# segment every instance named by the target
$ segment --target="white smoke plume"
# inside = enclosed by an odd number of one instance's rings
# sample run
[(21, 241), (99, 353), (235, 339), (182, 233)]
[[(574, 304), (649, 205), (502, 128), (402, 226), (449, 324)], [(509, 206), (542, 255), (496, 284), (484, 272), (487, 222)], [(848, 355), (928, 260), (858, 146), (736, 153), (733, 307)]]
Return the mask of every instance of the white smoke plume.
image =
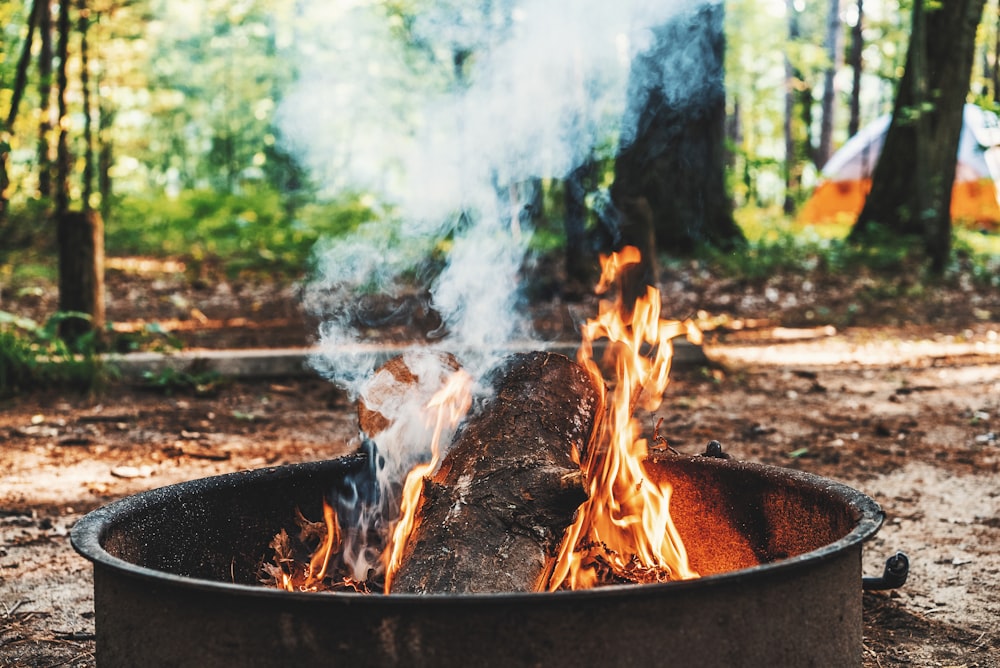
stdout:
[[(434, 345), (454, 353), (469, 372), (477, 376), (494, 360), (486, 352), (531, 334), (518, 306), (518, 280), (533, 233), (522, 213), (540, 179), (564, 177), (597, 151), (613, 151), (627, 110), (631, 58), (649, 45), (655, 27), (702, 4), (689, 0), (428, 0), (416, 2), (413, 16), (392, 15), (388, 3), (370, 0), (298, 0), (302, 27), (295, 40), (301, 83), (286, 96), (278, 112), (283, 137), (328, 192), (367, 191), (392, 208), (390, 216), (364, 224), (352, 234), (325, 243), (319, 253), (318, 272), (307, 289), (307, 305), (323, 319), (317, 368), (356, 396), (362, 395), (380, 351), (359, 346), (368, 338), (365, 331), (394, 314), (358, 318), (369, 299), (412, 313), (437, 312), (441, 321), (427, 320)], [(397, 444), (381, 437), (378, 448), (407, 463), (425, 454), (422, 429), (406, 427)], [(686, 62), (676, 83), (677, 95), (698, 75), (696, 66)], [(407, 426), (419, 421), (403, 407)], [(443, 267), (426, 261), (443, 253)]]
[[(326, 318), (320, 339), (329, 354), (316, 365), (349, 388), (355, 388), (365, 359), (346, 357), (341, 351), (366, 338), (350, 315), (357, 295), (379, 293), (398, 298), (403, 287), (398, 279), (443, 243), (448, 263), (438, 274), (425, 277), (435, 311), (439, 312), (450, 336), (440, 344), (454, 350), (498, 346), (528, 331), (517, 309), (518, 274), (532, 235), (519, 216), (537, 179), (563, 177), (595, 150), (617, 137), (624, 112), (631, 57), (648, 44), (654, 27), (695, 5), (691, 1), (589, 0), (568, 4), (555, 0), (443, 0), (419, 3), (412, 18), (391, 15), (383, 2), (306, 0), (300, 3), (304, 27), (296, 39), (301, 82), (285, 99), (278, 113), (285, 138), (329, 191), (352, 189), (372, 192), (393, 206), (398, 226), (375, 220), (351, 235), (326, 244), (320, 258), (320, 271), (308, 290), (310, 307)], [(684, 83), (698, 74), (686, 65), (679, 74)]]

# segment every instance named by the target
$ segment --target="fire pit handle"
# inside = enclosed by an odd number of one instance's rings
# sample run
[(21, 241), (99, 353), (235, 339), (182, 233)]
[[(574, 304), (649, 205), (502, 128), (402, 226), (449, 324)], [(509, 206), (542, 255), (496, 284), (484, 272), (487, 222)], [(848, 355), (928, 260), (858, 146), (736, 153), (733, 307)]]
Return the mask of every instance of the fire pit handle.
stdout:
[(862, 577), (862, 588), (867, 591), (886, 590), (899, 588), (906, 582), (909, 569), (909, 561), (907, 556), (903, 551), (899, 551), (886, 560), (884, 571), (881, 577)]

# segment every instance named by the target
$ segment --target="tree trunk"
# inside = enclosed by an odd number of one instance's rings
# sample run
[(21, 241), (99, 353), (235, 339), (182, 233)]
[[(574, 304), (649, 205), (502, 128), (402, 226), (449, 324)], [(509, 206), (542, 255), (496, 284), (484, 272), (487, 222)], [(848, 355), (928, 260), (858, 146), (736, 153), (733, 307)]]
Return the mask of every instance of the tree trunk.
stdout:
[(9, 196), (7, 189), (10, 185), (7, 167), (9, 156), (10, 146), (8, 138), (12, 132), (27, 83), (27, 72), (30, 61), (35, 28), (39, 21), (40, 0), (36, 0), (32, 7), (28, 20), (27, 32), (17, 64), (9, 109), (3, 127), (0, 132), (0, 230), (7, 221)]
[(104, 280), (104, 237), (103, 222), (98, 212), (89, 210), (83, 212), (67, 211), (57, 216), (57, 227), (59, 254), (59, 310), (65, 312), (76, 312), (90, 315), (89, 322), (82, 318), (71, 318), (64, 321), (60, 333), (65, 338), (72, 340), (91, 330), (102, 332), (105, 323)]
[(460, 428), (437, 474), (425, 481), (416, 527), (405, 549), (402, 564), (392, 583), (392, 592), (429, 593), (454, 593), (534, 591), (548, 561), (558, 548), (564, 531), (573, 521), (577, 508), (587, 497), (579, 464), (589, 438), (600, 398), (585, 370), (565, 356), (539, 352), (511, 355), (490, 378), (494, 393), (485, 399)]
[[(799, 160), (798, 142), (794, 133), (796, 113), (797, 90), (802, 82), (801, 74), (791, 61), (790, 55), (785, 53), (785, 112), (783, 128), (785, 147), (785, 194), (783, 210), (787, 216), (795, 212), (797, 195), (801, 188), (801, 172)], [(788, 19), (788, 40), (790, 44), (796, 43), (800, 38), (799, 29), (798, 12), (795, 8), (793, 0), (786, 0), (785, 6)]]
[(993, 66), (991, 71), (992, 75), (991, 79), (992, 85), (992, 101), (995, 103), (1000, 102), (1000, 5), (998, 5), (994, 17), (994, 30), (995, 34), (993, 48)]
[[(729, 249), (745, 241), (733, 217), (732, 203), (725, 184), (725, 120), (723, 4), (702, 4), (652, 31), (652, 46), (634, 59), (630, 76), (630, 103), (623, 125), (623, 140), (616, 162), (612, 198), (622, 217), (620, 246), (635, 245), (644, 251), (644, 258), (652, 263), (653, 257), (645, 252), (645, 245), (670, 253), (686, 253), (703, 244)], [(656, 281), (654, 264), (644, 268), (647, 280)]]
[(91, 99), (89, 63), (89, 33), (90, 13), (86, 0), (78, 0), (77, 7), (78, 11), (77, 24), (77, 29), (80, 34), (80, 72), (82, 103), (84, 123), (83, 139), (84, 145), (84, 160), (81, 197), (84, 211), (89, 210), (94, 178), (93, 125), (93, 117), (91, 105)]
[(38, 58), (38, 67), (39, 79), (38, 86), (40, 110), (37, 147), (38, 175), (38, 189), (40, 198), (49, 199), (52, 195), (52, 183), (53, 169), (51, 153), (51, 134), (53, 129), (52, 116), (52, 94), (53, 56), (52, 5), (51, 0), (36, 0), (39, 7), (39, 21), (40, 43)]
[(853, 240), (861, 240), (876, 222), (896, 233), (921, 238), (934, 272), (942, 272), (950, 254), (951, 233), (950, 204), (965, 100), (970, 84), (976, 32), (985, 0), (961, 0), (925, 5), (923, 0), (916, 0), (913, 10), (913, 24), (904, 74), (898, 89), (892, 120), (873, 176), (871, 192), (850, 236)]
[(57, 105), (58, 127), (55, 194), (55, 207), (56, 215), (60, 222), (69, 209), (69, 179), (71, 168), (71, 158), (69, 149), (68, 130), (69, 123), (68, 110), (68, 66), (69, 40), (71, 28), (69, 2), (60, 2), (57, 24), (58, 37), (57, 46), (58, 67), (56, 72), (57, 88)]
[(591, 287), (594, 271), (593, 251), (589, 248), (586, 229), (588, 211), (586, 203), (586, 195), (593, 187), (593, 175), (596, 170), (596, 166), (592, 158), (588, 158), (584, 163), (573, 170), (564, 182), (564, 231), (566, 240), (565, 251), (565, 260), (566, 272), (569, 285), (565, 291), (572, 294), (580, 293), (584, 286)]
[(850, 101), (850, 116), (848, 126), (848, 136), (853, 137), (860, 130), (860, 108), (861, 84), (863, 69), (863, 52), (864, 46), (863, 27), (864, 15), (863, 0), (857, 0), (856, 4), (857, 10), (857, 18), (851, 32), (852, 37), (849, 61), (852, 72), (852, 89)]
[(91, 211), (85, 201), (82, 212), (70, 211), (70, 178), (72, 163), (69, 145), (68, 90), (69, 86), (68, 75), (69, 40), (71, 27), (69, 2), (61, 2), (59, 9), (57, 28), (58, 35), (57, 50), (58, 61), (57, 78), (58, 133), (55, 196), (55, 212), (59, 261), (59, 307), (61, 311), (78, 312), (89, 315), (89, 321), (82, 318), (69, 318), (62, 323), (60, 334), (69, 341), (89, 331), (102, 332), (105, 322), (104, 279), (104, 231), (103, 220), (97, 212)]
[(817, 159), (816, 164), (822, 166), (827, 162), (832, 154), (836, 96), (835, 77), (842, 61), (842, 36), (840, 16), (840, 0), (830, 0), (827, 22), (826, 49), (829, 62), (824, 77), (824, 90), (822, 100), (822, 116)]
[(98, 96), (98, 168), (97, 172), (98, 188), (100, 195), (100, 208), (102, 217), (106, 222), (111, 219), (113, 188), (113, 183), (110, 172), (114, 162), (114, 147), (111, 129), (113, 122), (113, 113), (110, 107)]

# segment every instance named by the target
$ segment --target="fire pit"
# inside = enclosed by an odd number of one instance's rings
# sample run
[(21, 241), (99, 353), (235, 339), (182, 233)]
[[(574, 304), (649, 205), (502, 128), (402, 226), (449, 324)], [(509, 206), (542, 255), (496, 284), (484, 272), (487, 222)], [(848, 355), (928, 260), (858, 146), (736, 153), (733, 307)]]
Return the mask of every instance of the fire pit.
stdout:
[[(587, 590), (513, 594), (433, 595), (284, 592), (259, 586), (256, 579), (274, 534), (287, 526), (297, 507), (307, 516), (320, 516), (322, 496), (339, 480), (369, 465), (363, 453), (335, 460), (230, 474), (161, 488), (129, 497), (86, 515), (72, 530), (73, 547), (94, 563), (97, 656), (100, 666), (213, 666), (348, 665), (352, 666), (585, 665), (631, 666), (680, 661), (686, 665), (860, 665), (862, 646), (861, 591), (861, 544), (880, 528), (884, 513), (872, 499), (847, 486), (810, 474), (719, 457), (654, 454), (647, 464), (652, 475), (673, 484), (672, 514), (701, 578), (649, 585), (619, 585)], [(742, 544), (728, 544), (734, 530)]]

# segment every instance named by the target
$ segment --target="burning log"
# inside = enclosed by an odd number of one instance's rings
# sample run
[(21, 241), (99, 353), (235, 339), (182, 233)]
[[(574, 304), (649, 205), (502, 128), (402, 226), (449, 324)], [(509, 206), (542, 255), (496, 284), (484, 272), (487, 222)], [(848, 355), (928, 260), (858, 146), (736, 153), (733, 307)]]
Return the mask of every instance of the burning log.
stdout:
[(553, 556), (579, 505), (588, 498), (579, 464), (591, 432), (600, 398), (589, 375), (578, 365), (563, 355), (540, 352), (512, 355), (487, 379), (494, 393), (478, 404), (455, 436), (452, 447), (436, 474), (425, 480), (417, 524), (404, 549), (401, 564), (390, 585), (393, 592), (428, 593), (508, 592), (534, 590), (549, 558)]
[[(457, 359), (449, 353), (433, 351), (418, 351), (404, 354), (390, 359), (378, 369), (365, 385), (357, 406), (359, 427), (368, 437), (375, 438), (395, 425), (406, 420), (413, 422), (423, 421), (422, 415), (414, 412), (423, 408), (436, 392), (443, 387), (448, 377), (460, 369)], [(414, 428), (412, 424), (401, 424), (402, 428), (409, 430)]]

